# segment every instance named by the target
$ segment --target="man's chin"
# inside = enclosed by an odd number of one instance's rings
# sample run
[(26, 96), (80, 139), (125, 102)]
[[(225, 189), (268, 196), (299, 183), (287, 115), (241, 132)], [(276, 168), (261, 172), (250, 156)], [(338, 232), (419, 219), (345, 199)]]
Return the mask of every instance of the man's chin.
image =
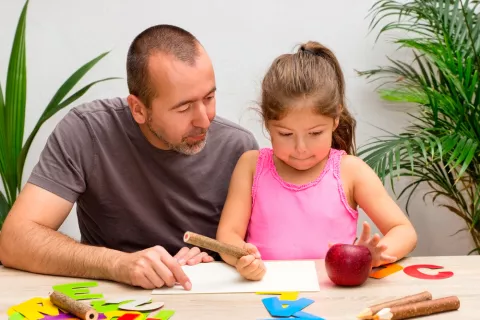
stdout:
[(179, 145), (174, 148), (177, 152), (187, 155), (194, 155), (200, 153), (204, 148), (206, 144), (207, 140), (207, 136), (206, 136), (201, 140), (189, 141), (187, 138), (183, 143)]

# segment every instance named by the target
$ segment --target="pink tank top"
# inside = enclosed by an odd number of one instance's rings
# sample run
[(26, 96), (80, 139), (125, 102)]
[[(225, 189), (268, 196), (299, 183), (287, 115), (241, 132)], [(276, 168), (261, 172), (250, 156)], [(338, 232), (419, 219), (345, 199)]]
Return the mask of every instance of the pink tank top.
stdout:
[(353, 243), (356, 236), (358, 211), (350, 207), (346, 199), (340, 176), (340, 161), (344, 151), (332, 149), (324, 169), (320, 175), (312, 182), (302, 185), (297, 185), (286, 182), (279, 176), (274, 165), (273, 152), (271, 148), (260, 149), (252, 190), (252, 212), (246, 236), (246, 241), (255, 245), (260, 252), (263, 260), (282, 260), (323, 259), (328, 249), (328, 243)]

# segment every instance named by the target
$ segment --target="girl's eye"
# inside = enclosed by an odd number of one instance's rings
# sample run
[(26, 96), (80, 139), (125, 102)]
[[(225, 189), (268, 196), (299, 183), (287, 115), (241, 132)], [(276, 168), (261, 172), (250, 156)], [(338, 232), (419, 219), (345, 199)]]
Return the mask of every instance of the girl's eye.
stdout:
[(322, 132), (312, 132), (311, 134), (315, 136), (322, 134)]
[(282, 136), (289, 136), (292, 134), (290, 133), (280, 133), (282, 132), (278, 133)]

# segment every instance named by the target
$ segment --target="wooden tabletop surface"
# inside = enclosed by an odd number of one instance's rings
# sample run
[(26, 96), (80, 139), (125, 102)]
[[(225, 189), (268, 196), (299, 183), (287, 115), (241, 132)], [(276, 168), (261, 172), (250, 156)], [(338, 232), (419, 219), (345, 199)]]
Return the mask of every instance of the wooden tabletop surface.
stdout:
[[(406, 258), (398, 263), (403, 267), (419, 264), (430, 264), (445, 267), (440, 270), (421, 269), (424, 273), (435, 274), (440, 271), (451, 271), (455, 274), (448, 279), (432, 280), (419, 279), (408, 275), (402, 270), (382, 279), (369, 278), (361, 287), (342, 288), (334, 286), (326, 274), (323, 260), (317, 261), (320, 289), (318, 293), (300, 293), (299, 298), (304, 297), (316, 301), (302, 311), (322, 317), (327, 320), (354, 319), (359, 312), (370, 305), (425, 291), (431, 292), (434, 298), (455, 295), (459, 297), (461, 304), (459, 310), (420, 318), (436, 320), (445, 319), (480, 319), (480, 275), (480, 255), (471, 256), (419, 257)], [(172, 320), (193, 319), (197, 320), (224, 319), (264, 319), (271, 318), (261, 299), (269, 296), (252, 294), (167, 295), (151, 295), (151, 291), (106, 281), (97, 281), (98, 286), (89, 289), (93, 293), (102, 293), (105, 299), (119, 298), (126, 296), (151, 296), (153, 301), (161, 301), (165, 303), (164, 309), (175, 310)], [(48, 297), (53, 285), (89, 281), (84, 279), (49, 276), (23, 272), (6, 268), (0, 266), (0, 319), (8, 319), (7, 309), (35, 297)]]

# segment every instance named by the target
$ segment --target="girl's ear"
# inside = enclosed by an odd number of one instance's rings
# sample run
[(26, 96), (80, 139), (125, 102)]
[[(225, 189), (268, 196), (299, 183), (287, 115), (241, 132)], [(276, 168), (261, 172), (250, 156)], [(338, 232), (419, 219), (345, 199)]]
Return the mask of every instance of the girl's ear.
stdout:
[(339, 124), (339, 120), (340, 118), (338, 117), (334, 119), (334, 123), (333, 130), (334, 131), (336, 130)]
[(336, 130), (339, 124), (340, 118), (342, 116), (340, 116), (343, 112), (343, 106), (341, 105), (339, 105), (339, 113), (340, 115), (334, 119), (334, 123), (333, 130), (334, 131)]

